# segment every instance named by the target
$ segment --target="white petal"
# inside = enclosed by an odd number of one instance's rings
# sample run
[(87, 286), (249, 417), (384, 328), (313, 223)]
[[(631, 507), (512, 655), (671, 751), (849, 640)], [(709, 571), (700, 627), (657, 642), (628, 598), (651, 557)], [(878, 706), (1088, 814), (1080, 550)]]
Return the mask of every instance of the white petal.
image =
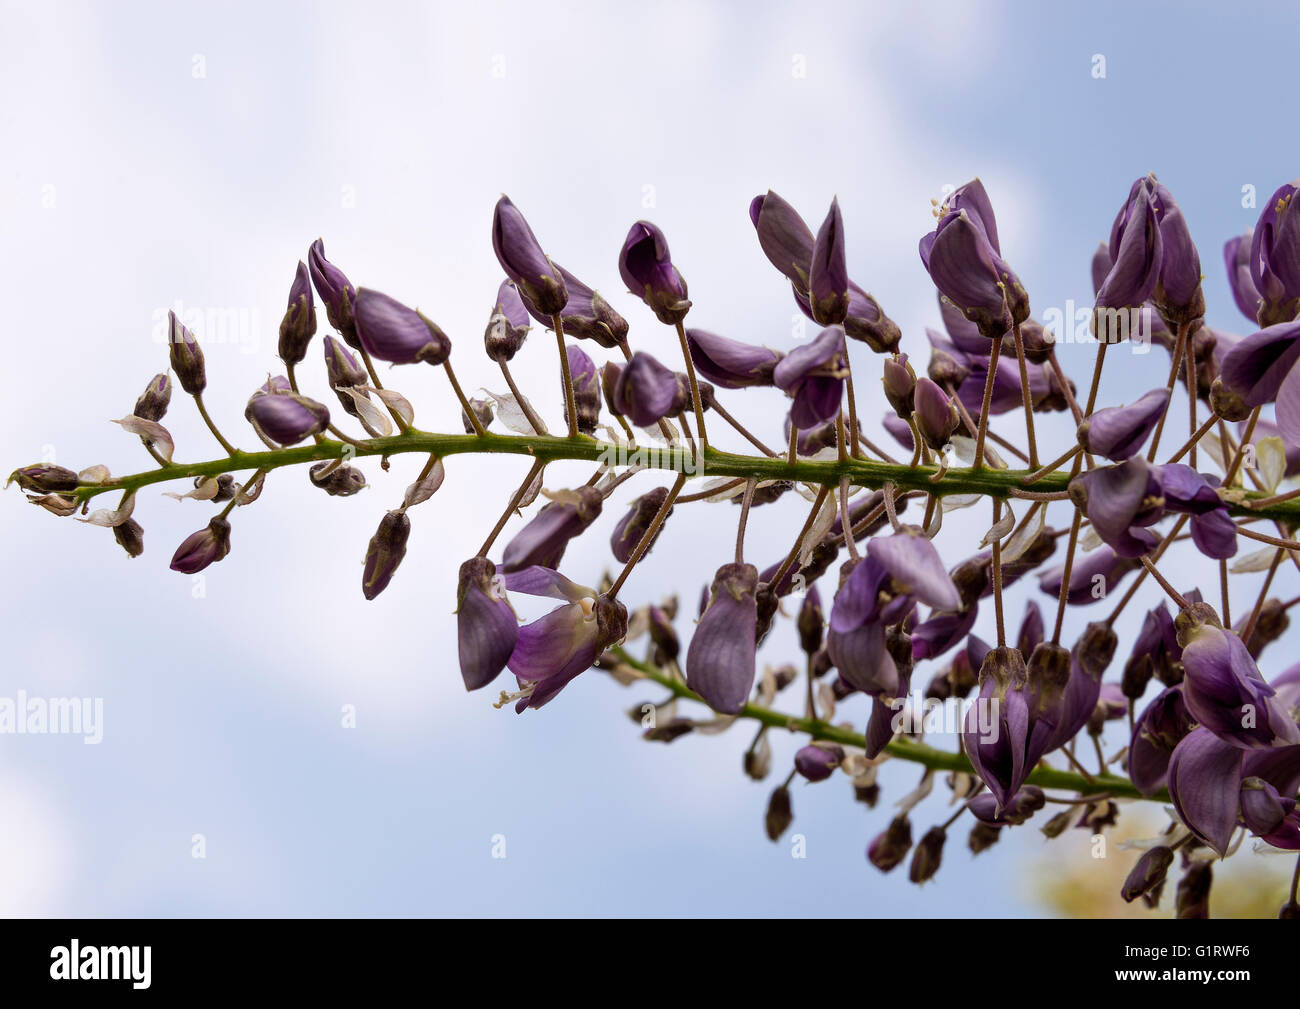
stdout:
[(76, 520), (102, 527), (116, 527), (127, 521), (132, 514), (135, 502), (135, 496), (132, 492), (121, 504), (117, 509), (99, 509), (92, 512), (85, 518), (79, 518)]
[(833, 525), (837, 513), (836, 494), (827, 494), (822, 506), (812, 524), (801, 541), (799, 549), (799, 560), (800, 566), (806, 565), (810, 559), (813, 552)]
[(203, 501), (212, 500), (217, 494), (220, 488), (219, 481), (213, 477), (205, 477), (196, 487), (184, 494), (167, 491), (163, 494), (178, 501), (186, 499), (193, 499)]
[(153, 447), (165, 461), (171, 462), (174, 449), (174, 443), (172, 437), (165, 427), (158, 423), (131, 415), (112, 422), (118, 424), (125, 430), (140, 437), (145, 443)]
[(78, 478), (81, 483), (104, 483), (111, 479), (111, 475), (108, 466), (101, 464), (97, 464), (83, 470), (78, 473)]
[(380, 389), (366, 386), (367, 391), (374, 393), (400, 418), (409, 426), (413, 421), (414, 415), (413, 407), (409, 401), (399, 393), (391, 389)]
[(1024, 524), (1023, 528), (1008, 540), (1001, 552), (1001, 560), (1003, 564), (1008, 564), (1018, 559), (1037, 538), (1045, 525), (1046, 507), (1040, 506), (1033, 517)]
[(403, 508), (409, 508), (419, 504), (431, 498), (441, 485), (445, 477), (445, 470), (442, 460), (437, 459), (426, 476), (407, 487), (403, 503)]
[(355, 404), (359, 421), (373, 437), (386, 437), (392, 434), (393, 426), (387, 413), (365, 394), (366, 387), (337, 387), (336, 391), (349, 395)]
[[(548, 434), (545, 423), (538, 417), (541, 431), (537, 432), (517, 399), (510, 393), (500, 394), (482, 388), (494, 400), (498, 417), (506, 428), (515, 433), (525, 435)], [(526, 397), (521, 397), (523, 403), (531, 405)]]
[(1269, 546), (1238, 558), (1229, 567), (1230, 573), (1249, 573), (1265, 571), (1271, 567), (1278, 552), (1278, 548)]
[(1286, 463), (1285, 447), (1282, 438), (1275, 436), (1271, 436), (1259, 440), (1256, 444), (1256, 466), (1265, 490), (1270, 494), (1275, 492), (1285, 474)]
[(999, 542), (1009, 534), (1015, 525), (1015, 516), (1009, 505), (1005, 505), (1006, 511), (1004, 515), (988, 529), (980, 543), (981, 548)]

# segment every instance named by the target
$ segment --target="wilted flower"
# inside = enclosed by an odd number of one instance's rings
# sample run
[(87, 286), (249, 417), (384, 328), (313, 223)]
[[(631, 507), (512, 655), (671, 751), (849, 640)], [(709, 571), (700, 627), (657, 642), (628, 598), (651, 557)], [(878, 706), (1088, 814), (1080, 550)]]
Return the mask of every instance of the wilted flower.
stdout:
[(331, 496), (348, 497), (358, 492), (366, 486), (365, 474), (353, 466), (337, 465), (331, 462), (321, 462), (312, 466), (309, 472), (311, 482)]
[(143, 530), (140, 524), (133, 519), (129, 519), (112, 527), (115, 539), (123, 548), (129, 557), (133, 558), (141, 555), (143, 551)]
[(569, 343), (566, 347), (573, 398), (577, 417), (578, 429), (581, 433), (590, 435), (596, 431), (599, 421), (601, 398), (600, 380), (596, 367), (589, 356), (575, 345)]
[(17, 482), (22, 490), (37, 493), (60, 493), (76, 490), (81, 483), (77, 473), (65, 467), (49, 464), (37, 464), (18, 469), (11, 473), (6, 482), (6, 486), (11, 482)]
[(867, 849), (867, 858), (876, 868), (883, 872), (888, 872), (895, 868), (906, 856), (912, 845), (910, 822), (904, 814), (894, 818), (884, 832), (870, 842)]

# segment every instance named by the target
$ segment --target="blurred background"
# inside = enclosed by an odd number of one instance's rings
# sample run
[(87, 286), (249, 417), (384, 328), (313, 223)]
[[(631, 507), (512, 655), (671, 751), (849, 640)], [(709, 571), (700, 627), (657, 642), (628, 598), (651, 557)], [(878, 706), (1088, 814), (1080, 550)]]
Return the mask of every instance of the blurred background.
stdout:
[[(1298, 172), (1300, 138), (1285, 116), (1294, 73), (1279, 53), (1300, 19), (1289, 4), (1027, 3), (287, 3), (4, 3), (9, 50), (0, 68), (0, 259), (7, 285), (0, 460), (4, 471), (38, 460), (132, 472), (151, 460), (114, 424), (166, 360), (165, 311), (190, 312), (207, 357), (210, 408), (233, 441), (251, 447), (243, 402), (277, 364), (275, 335), (296, 264), (317, 236), (350, 279), (421, 307), (451, 335), (465, 386), (503, 389), (480, 344), (500, 276), (488, 232), (495, 199), (509, 192), (553, 256), (607, 296), (630, 322), (633, 345), (675, 362), (676, 337), (622, 290), (615, 257), (629, 224), (644, 216), (664, 228), (695, 303), (688, 323), (783, 350), (799, 339), (789, 287), (762, 256), (746, 211), (753, 195), (774, 188), (816, 225), (838, 194), (848, 235), (850, 272), (904, 328), (903, 349), (926, 361), (924, 329), (940, 320), (915, 244), (932, 225), (929, 200), (979, 174), (995, 203), (1004, 253), (1026, 283), (1035, 313), (1091, 304), (1089, 260), (1136, 176), (1155, 170), (1178, 198), (1200, 246), (1211, 326), (1249, 333), (1227, 290), (1220, 247), (1256, 220), (1243, 186), (1266, 196)], [(1092, 858), (1087, 829), (1047, 842), (1032, 822), (974, 860), (955, 827), (937, 878), (921, 888), (870, 867), (862, 852), (918, 777), (916, 766), (886, 765), (877, 809), (854, 802), (847, 778), (793, 788), (795, 826), (775, 845), (763, 835), (763, 808), (801, 740), (775, 735), (773, 776), (759, 784), (740, 773), (751, 728), (651, 745), (624, 712), (661, 692), (588, 672), (540, 713), (493, 709), (494, 690), (466, 695), (455, 663), (454, 572), (485, 536), (527, 462), (456, 456), (439, 495), (414, 511), (410, 552), (390, 588), (372, 604), (358, 590), (365, 544), (421, 463), (399, 456), (388, 473), (365, 461), (372, 488), (349, 500), (327, 499), (294, 470), (274, 474), (260, 502), (234, 515), (233, 552), (200, 585), (166, 568), (176, 544), (206, 523), (212, 506), (142, 492), (136, 507), (147, 551), (130, 561), (106, 531), (33, 510), (13, 488), (0, 497), (0, 695), (103, 698), (103, 738), (0, 735), (0, 913), (70, 915), (1022, 915), (1138, 913), (1114, 896), (1135, 855), (1113, 842), (1161, 830), (1159, 806), (1127, 806), (1105, 858)], [(695, 504), (671, 524), (624, 594), (635, 605), (680, 592), (687, 611), (730, 548), (735, 508)], [(1215, 913), (1276, 913), (1292, 862), (1243, 852), (1215, 886)], [(566, 573), (593, 584), (610, 564), (608, 536), (628, 499), (668, 478), (650, 473), (631, 482), (566, 557)], [(459, 430), (458, 411), (440, 374), (410, 367), (384, 377), (415, 403), (419, 427)], [(514, 372), (554, 428), (561, 421), (554, 340), (536, 329)], [(807, 506), (795, 499), (753, 513), (748, 552), (761, 567), (783, 556)], [(1108, 366), (1099, 402), (1125, 402), (1164, 382), (1169, 358), (1159, 349)], [(217, 448), (182, 395), (166, 417), (181, 459), (214, 458)], [(764, 389), (726, 399), (765, 441), (780, 442), (781, 394)], [(880, 440), (879, 358), (853, 346), (864, 421)], [(953, 512), (939, 543), (952, 564), (984, 533), (987, 516)], [(1217, 570), (1188, 549), (1171, 551), (1162, 567), (1179, 586), (1212, 588)], [(1123, 617), (1116, 677), (1144, 610), (1160, 599), (1148, 584)], [(915, 837), (950, 813), (943, 783), (913, 817)], [(318, 337), (300, 374), (307, 393), (328, 401)], [(788, 621), (773, 633), (759, 663), (798, 660)], [(1064, 345), (1063, 365), (1084, 386), (1094, 349)], [(1027, 578), (1008, 597), (1013, 625), (1030, 597), (1052, 606)], [(1063, 447), (1072, 434), (1058, 417), (1040, 427), (1040, 444)], [(587, 465), (547, 470), (548, 488), (586, 480)], [(1294, 635), (1264, 654), (1266, 676), (1283, 667)], [(1262, 575), (1240, 575), (1238, 610), (1252, 603)], [(867, 709), (858, 697), (836, 715), (860, 728)], [(1068, 639), (1096, 614), (1071, 614)], [(1297, 594), (1285, 570), (1274, 595)], [(1024, 440), (1016, 414), (1000, 430)], [(714, 421), (715, 442), (741, 447)]]

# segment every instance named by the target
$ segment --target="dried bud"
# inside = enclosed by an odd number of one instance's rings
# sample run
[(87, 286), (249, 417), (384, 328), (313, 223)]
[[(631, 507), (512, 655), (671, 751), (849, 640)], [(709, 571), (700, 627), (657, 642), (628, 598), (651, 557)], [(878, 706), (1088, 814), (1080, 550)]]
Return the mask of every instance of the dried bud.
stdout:
[(202, 394), (206, 386), (206, 373), (203, 353), (190, 330), (182, 324), (174, 312), (169, 311), (169, 328), (170, 364), (183, 390), (192, 395)]
[(387, 587), (405, 554), (410, 531), (410, 522), (404, 511), (397, 510), (387, 512), (369, 543), (365, 559), (362, 586), (364, 596), (368, 600), (372, 600)]
[(765, 779), (770, 772), (772, 759), (772, 749), (765, 730), (760, 730), (759, 735), (750, 749), (746, 751), (743, 757), (743, 768), (746, 775), (756, 781)]
[[(222, 474), (217, 477), (218, 489), (212, 500), (215, 504), (228, 501), (234, 497), (236, 485), (233, 477), (229, 474)], [(203, 477), (195, 477), (194, 484), (196, 488), (207, 478)]]
[(790, 825), (793, 821), (792, 805), (789, 789), (783, 785), (775, 789), (771, 794), (765, 816), (765, 831), (771, 841), (776, 842)]
[(484, 334), (485, 348), (489, 357), (497, 361), (510, 361), (522, 346), (530, 328), (529, 314), (517, 290), (510, 280), (504, 280), (499, 288), (495, 305)]
[(160, 373), (151, 380), (136, 402), (133, 413), (137, 417), (156, 422), (161, 420), (166, 413), (170, 401), (172, 386), (168, 373)]
[[(485, 429), (489, 428), (494, 418), (493, 404), (490, 400), (478, 398), (470, 398), (469, 404), (481, 426)], [(476, 430), (468, 414), (462, 408), (461, 415), (462, 423), (467, 434), (475, 434)]]
[(366, 486), (366, 479), (364, 474), (354, 467), (336, 465), (331, 462), (321, 462), (312, 466), (309, 472), (311, 482), (331, 496), (339, 496), (346, 497), (355, 494)]
[(19, 469), (11, 473), (6, 483), (17, 482), (22, 490), (40, 494), (45, 493), (62, 493), (76, 490), (79, 485), (79, 479), (76, 472), (61, 466), (38, 464)]
[(929, 829), (915, 848), (909, 871), (909, 878), (912, 883), (920, 884), (932, 878), (939, 868), (941, 863), (944, 844), (946, 840), (946, 831), (940, 826), (934, 826)]
[(871, 841), (866, 852), (868, 860), (878, 869), (883, 872), (888, 872), (895, 868), (906, 856), (912, 845), (910, 822), (904, 814), (894, 818), (884, 832)]
[(113, 527), (114, 536), (117, 541), (131, 558), (140, 556), (143, 551), (143, 530), (139, 523), (133, 519), (129, 519)]

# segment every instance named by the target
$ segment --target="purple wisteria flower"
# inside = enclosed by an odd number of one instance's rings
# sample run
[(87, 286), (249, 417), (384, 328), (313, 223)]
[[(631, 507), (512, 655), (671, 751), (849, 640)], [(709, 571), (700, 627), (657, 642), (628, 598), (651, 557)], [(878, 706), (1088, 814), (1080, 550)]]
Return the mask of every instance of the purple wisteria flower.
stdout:
[(360, 348), (353, 321), (353, 309), (356, 297), (356, 291), (342, 271), (325, 258), (323, 242), (319, 237), (310, 247), (308, 255), (309, 272), (317, 293), (325, 304), (327, 316), (330, 323), (351, 347)]
[(1265, 204), (1252, 236), (1250, 250), (1251, 279), (1260, 296), (1258, 319), (1261, 326), (1294, 321), (1300, 308), (1300, 217), (1294, 198), (1300, 183), (1299, 178), (1281, 186)]
[(1178, 745), (1196, 725), (1195, 720), (1187, 708), (1180, 685), (1166, 689), (1150, 702), (1136, 721), (1131, 737), (1127, 766), (1132, 783), (1145, 795), (1154, 795), (1166, 782), (1171, 757)]
[(185, 392), (192, 395), (200, 395), (206, 387), (206, 374), (204, 356), (198, 343), (190, 330), (182, 324), (173, 310), (168, 312), (169, 329), (169, 349), (171, 370), (175, 372), (179, 383)]
[(1198, 252), (1192, 240), (1184, 215), (1168, 189), (1152, 175), (1147, 176), (1158, 216), (1160, 243), (1160, 270), (1152, 298), (1162, 316), (1172, 324), (1186, 324), (1204, 316), (1205, 303), (1201, 287), (1201, 266)]
[(395, 364), (424, 363), (440, 365), (446, 361), (451, 351), (450, 341), (440, 328), (417, 311), (378, 291), (364, 288), (357, 291), (353, 312), (356, 331), (362, 347), (374, 358)]
[(642, 299), (660, 321), (673, 326), (683, 320), (691, 305), (687, 297), (687, 285), (680, 273), (672, 263), (666, 238), (658, 227), (648, 221), (638, 221), (631, 227), (622, 247), (619, 258), (620, 274), (630, 293)]
[(506, 590), (523, 594), (560, 599), (566, 603), (541, 618), (520, 628), (507, 665), (519, 682), (516, 711), (543, 707), (577, 676), (591, 667), (604, 650), (622, 640), (627, 630), (627, 613), (622, 603), (590, 588), (575, 583), (551, 568), (535, 566), (507, 573), (504, 578)]
[(1230, 239), (1224, 244), (1223, 253), (1230, 288), (1237, 307), (1253, 324), (1257, 323), (1260, 304), (1260, 295), (1255, 286), (1251, 271), (1250, 249), (1253, 243), (1254, 228), (1247, 228), (1243, 234)]
[[(820, 324), (812, 304), (811, 287), (816, 240), (805, 222), (789, 203), (770, 190), (766, 195), (754, 197), (749, 212), (764, 253), (772, 264), (790, 281), (796, 302), (804, 314)], [(847, 284), (848, 303), (842, 323), (848, 337), (865, 343), (876, 353), (890, 353), (898, 344), (902, 334), (899, 327), (883, 312), (875, 298), (850, 280)], [(838, 223), (838, 205), (836, 201), (822, 229), (825, 234), (820, 252), (819, 285), (823, 299), (832, 291), (840, 291), (836, 243), (842, 240), (842, 228)]]
[(733, 389), (755, 386), (772, 386), (774, 369), (784, 356), (781, 352), (762, 347), (758, 347), (698, 329), (687, 329), (686, 333), (693, 364), (700, 375), (722, 388)]
[(529, 312), (512, 281), (506, 279), (500, 284), (495, 303), (484, 334), (485, 348), (489, 358), (498, 361), (510, 361), (522, 346), (531, 327)]
[[(626, 564), (666, 500), (668, 492), (667, 488), (658, 487), (638, 497), (616, 526), (610, 540), (611, 550), (615, 558), (621, 563)], [(663, 529), (662, 525), (646, 548), (646, 552), (652, 549)], [(673, 514), (670, 508), (668, 515)]]
[(843, 222), (837, 199), (833, 199), (830, 209), (814, 240), (809, 271), (809, 301), (813, 320), (823, 326), (843, 323), (849, 311), (849, 281), (846, 264), (846, 253)]
[(794, 761), (796, 771), (809, 782), (825, 781), (843, 761), (845, 757), (844, 748), (834, 743), (820, 742), (806, 745), (797, 751)]
[(183, 541), (176, 551), (170, 564), (172, 570), (188, 574), (194, 574), (223, 559), (230, 551), (230, 523), (224, 518), (219, 516), (211, 519), (207, 527), (192, 534)]
[(273, 388), (265, 386), (253, 394), (246, 407), (245, 417), (263, 439), (279, 446), (291, 445), (323, 432), (329, 423), (329, 411), (323, 404), (294, 392), (288, 388), (288, 380), (283, 378), (284, 388)]
[(1149, 179), (1145, 176), (1134, 183), (1112, 226), (1108, 249), (1111, 264), (1097, 291), (1096, 307), (1100, 309), (1122, 309), (1140, 306), (1151, 297), (1159, 281), (1163, 254), (1163, 240), (1159, 220), (1158, 204)]
[(565, 309), (569, 296), (565, 280), (560, 270), (547, 257), (523, 215), (504, 194), (497, 202), (494, 213), (492, 231), (493, 248), (503, 270), (516, 287), (529, 309), (547, 319)]
[(472, 691), (488, 685), (502, 672), (514, 649), (519, 633), (518, 619), (506, 596), (504, 576), (497, 575), (496, 566), (485, 557), (475, 557), (461, 564), (457, 595), (457, 622), (459, 663), (466, 689)]
[(587, 354), (574, 344), (568, 344), (565, 349), (568, 360), (571, 384), (579, 432), (590, 435), (596, 431), (599, 421), (602, 395), (599, 375), (595, 364)]
[(305, 263), (300, 261), (291, 288), (286, 312), (280, 324), (278, 350), (280, 358), (288, 365), (296, 364), (304, 360), (309, 343), (317, 328), (317, 323), (308, 268)]
[(1017, 275), (1001, 257), (995, 220), (990, 202), (980, 180), (976, 179), (951, 193), (938, 211), (938, 223), (935, 230), (922, 238), (919, 247), (920, 256), (937, 289), (988, 339), (999, 339), (1016, 323), (1023, 323), (1029, 316), (1028, 297)]
[(1089, 453), (1102, 455), (1116, 462), (1129, 458), (1140, 450), (1165, 413), (1170, 397), (1169, 391), (1163, 388), (1150, 391), (1128, 406), (1103, 408), (1095, 411), (1079, 425), (1077, 436), (1079, 442)]
[(686, 665), (687, 684), (716, 711), (734, 715), (744, 708), (753, 685), (756, 672), (756, 639), (758, 572), (752, 564), (728, 563), (718, 569), (711, 585), (709, 602), (696, 628), (688, 649)]
[(1272, 402), (1277, 402), (1277, 422), (1285, 441), (1293, 444), (1300, 443), (1300, 369), (1294, 366), (1300, 358), (1300, 321), (1290, 321), (1269, 326), (1237, 342), (1222, 358), (1220, 376), (1228, 389), (1241, 398), (1247, 407), (1256, 407)]
[(678, 396), (678, 382), (676, 374), (647, 352), (636, 352), (628, 362), (619, 369), (612, 389), (611, 404), (613, 411), (641, 427), (647, 427), (673, 413)]
[[(1120, 583), (1127, 574), (1141, 566), (1138, 560), (1117, 555), (1113, 549), (1104, 544), (1084, 555), (1076, 558), (1071, 568), (1067, 600), (1068, 605), (1085, 605), (1107, 598), (1107, 594)], [(1064, 564), (1048, 569), (1039, 576), (1039, 587), (1045, 594), (1059, 599), (1064, 575)]]
[(832, 326), (823, 330), (814, 340), (791, 351), (777, 364), (773, 373), (774, 384), (794, 400), (790, 413), (791, 422), (802, 431), (834, 418), (840, 410), (844, 385), (846, 354), (844, 327)]
[[(554, 264), (565, 283), (569, 300), (559, 313), (564, 333), (578, 339), (587, 339), (607, 349), (625, 346), (627, 341), (628, 323), (601, 295), (561, 266)], [(552, 327), (553, 319), (540, 313), (529, 301), (524, 306), (540, 322)]]
[(575, 490), (559, 492), (514, 536), (504, 549), (501, 570), (506, 573), (532, 567), (558, 568), (570, 541), (586, 530), (600, 516), (603, 506), (603, 495), (593, 487), (581, 487)]

